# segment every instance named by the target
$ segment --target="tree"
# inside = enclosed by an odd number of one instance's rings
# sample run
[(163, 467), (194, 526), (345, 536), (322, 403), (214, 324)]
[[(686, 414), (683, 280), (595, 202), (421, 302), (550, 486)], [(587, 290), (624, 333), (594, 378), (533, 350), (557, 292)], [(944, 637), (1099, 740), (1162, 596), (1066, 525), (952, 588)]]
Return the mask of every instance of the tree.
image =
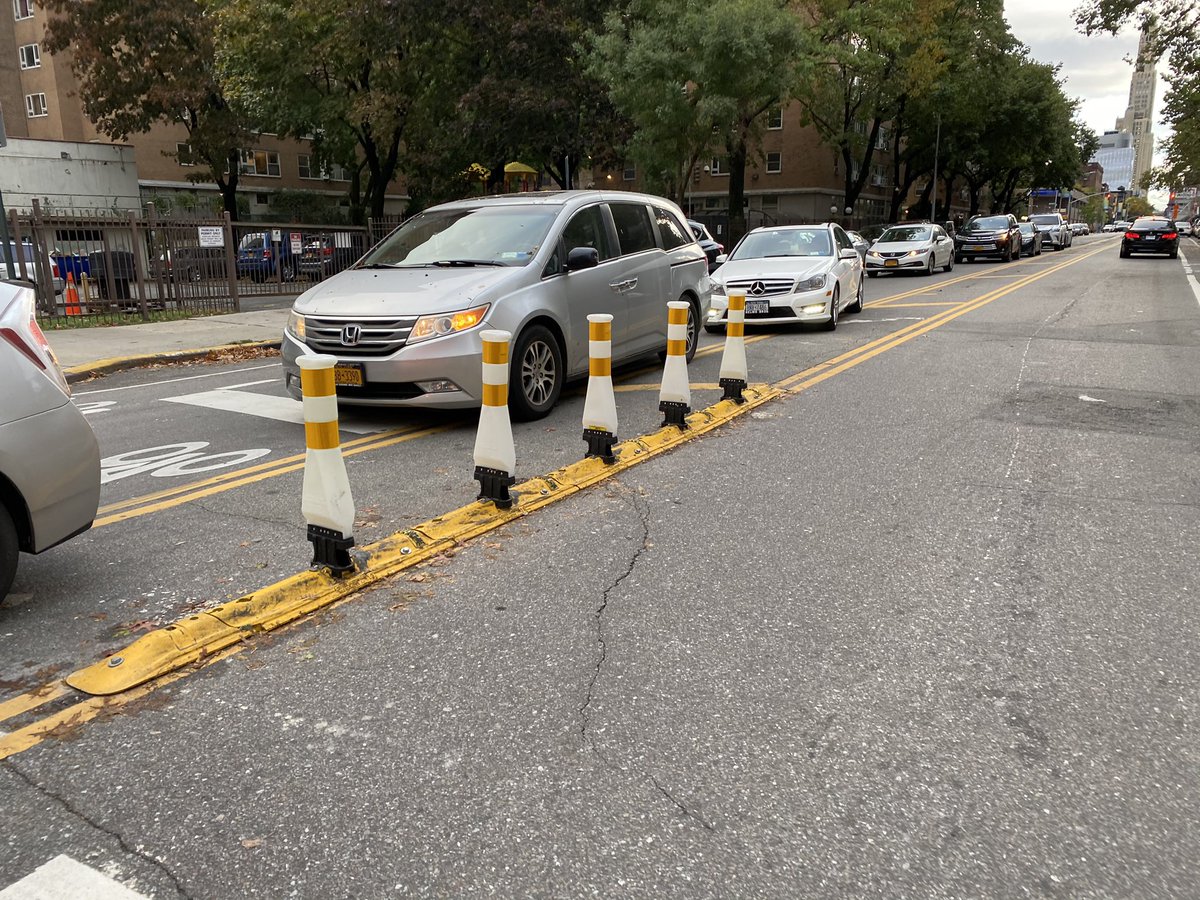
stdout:
[(1115, 34), (1130, 23), (1149, 34), (1152, 52), (1156, 54), (1195, 45), (1200, 35), (1200, 7), (1192, 0), (1086, 0), (1076, 12), (1076, 22), (1081, 31), (1089, 35), (1100, 32)]
[(1132, 218), (1154, 214), (1155, 209), (1145, 197), (1131, 196), (1125, 202), (1125, 216)]
[(53, 53), (69, 53), (73, 72), (79, 83), (79, 94), (85, 115), (107, 136), (120, 142), (159, 123), (181, 124), (188, 134), (185, 163), (202, 162), (208, 169), (207, 175), (191, 176), (195, 182), (210, 177), (220, 190), (223, 206), (234, 220), (239, 216), (236, 197), (239, 169), (239, 148), (245, 145), (251, 123), (244, 109), (225, 93), (214, 66), (214, 35), (212, 23), (197, 0), (43, 0), (54, 14), (48, 22), (46, 48)]
[(454, 33), (419, 0), (368, 0), (349, 11), (344, 3), (322, 0), (293, 4), (287, 0), (210, 0), (217, 24), (219, 70), (227, 92), (255, 111), (264, 126), (291, 137), (312, 139), (317, 162), (332, 161), (345, 165), (351, 172), (351, 213), (360, 222), (364, 211), (375, 217), (383, 214), (387, 188), (396, 173), (406, 124), (414, 108), (437, 88), (438, 45)]
[(672, 187), (680, 203), (698, 159), (718, 146), (723, 148), (729, 165), (729, 207), (731, 237), (735, 239), (745, 231), (743, 200), (746, 163), (758, 145), (766, 114), (789, 99), (802, 65), (800, 21), (782, 0), (716, 0), (702, 5), (684, 0), (635, 0), (623, 11), (608, 14), (602, 31), (591, 39), (592, 72), (608, 84), (614, 106), (634, 124), (637, 134), (629, 149), (651, 174)]

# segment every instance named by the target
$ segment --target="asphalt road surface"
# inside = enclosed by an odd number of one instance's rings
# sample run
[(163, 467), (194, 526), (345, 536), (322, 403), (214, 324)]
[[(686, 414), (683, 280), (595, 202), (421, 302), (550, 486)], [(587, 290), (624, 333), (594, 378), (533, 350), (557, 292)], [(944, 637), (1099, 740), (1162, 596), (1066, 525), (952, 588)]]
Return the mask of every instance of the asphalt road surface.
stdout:
[[(1010, 263), (973, 263), (936, 276), (871, 279), (864, 312), (844, 317), (837, 331), (747, 329), (751, 380), (791, 387), (789, 396), (296, 625), (267, 635), (101, 717), (64, 729), (0, 764), (6, 846), (0, 853), (0, 890), (62, 853), (148, 897), (627, 896), (734, 897), (1184, 897), (1200, 891), (1200, 787), (1192, 719), (1200, 670), (1195, 553), (1200, 425), (1200, 245), (1185, 245), (1185, 259), (1119, 259), (1114, 238), (1093, 235), (1068, 250)], [(299, 509), (303, 431), (273, 358), (127, 372), (76, 387), (105, 456), (101, 517), (89, 534), (23, 563), (12, 595), (0, 609), (0, 704), (19, 698), (158, 626), (304, 569), (311, 558)], [(470, 503), (475, 415), (344, 410), (341, 426), (362, 544)], [(580, 388), (544, 421), (515, 426), (519, 478), (548, 472), (582, 456)], [(658, 364), (654, 358), (616, 373), (621, 438), (656, 429)], [(718, 400), (719, 339), (706, 335), (690, 372), (695, 408)], [(45, 713), (35, 708), (0, 723), (15, 730)]]

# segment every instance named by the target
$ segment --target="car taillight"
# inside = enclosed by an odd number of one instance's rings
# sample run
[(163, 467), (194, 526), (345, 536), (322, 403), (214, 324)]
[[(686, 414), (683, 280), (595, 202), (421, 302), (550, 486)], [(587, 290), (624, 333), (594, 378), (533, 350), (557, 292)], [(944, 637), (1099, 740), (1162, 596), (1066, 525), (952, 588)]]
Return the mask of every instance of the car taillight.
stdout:
[(1135, 240), (1139, 237), (1138, 233), (1131, 231), (1127, 231), (1124, 236), (1126, 238), (1124, 239)]
[(1168, 240), (1175, 240), (1178, 236), (1178, 232), (1171, 232), (1163, 234), (1163, 239)]
[(262, 259), (270, 259), (273, 252), (269, 249), (263, 249)]
[(32, 362), (37, 368), (45, 373), (65, 394), (70, 395), (70, 388), (54, 354), (36, 320), (33, 290), (22, 290), (10, 306), (0, 316), (0, 336)]
[(59, 270), (57, 262), (51, 257), (51, 274), (54, 279), (59, 278)]
[(323, 255), (328, 257), (332, 257), (332, 247), (324, 247), (323, 250)]

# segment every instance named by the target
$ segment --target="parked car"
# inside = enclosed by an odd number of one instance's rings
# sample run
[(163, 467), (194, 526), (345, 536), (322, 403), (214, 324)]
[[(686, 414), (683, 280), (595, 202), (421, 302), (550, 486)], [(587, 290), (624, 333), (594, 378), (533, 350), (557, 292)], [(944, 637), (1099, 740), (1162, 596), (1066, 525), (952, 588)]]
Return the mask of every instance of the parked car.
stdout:
[(865, 257), (866, 274), (872, 278), (882, 273), (897, 273), (903, 271), (932, 275), (937, 267), (949, 272), (953, 269), (955, 255), (953, 241), (941, 226), (928, 223), (894, 225), (885, 231), (870, 248)]
[(364, 254), (364, 239), (361, 234), (345, 232), (336, 234), (331, 233), (318, 235), (309, 240), (305, 244), (299, 260), (299, 273), (310, 280), (323, 280), (347, 268)]
[(1043, 213), (1030, 216), (1030, 220), (1035, 224), (1042, 235), (1042, 242), (1044, 246), (1049, 246), (1057, 252), (1071, 246), (1073, 236), (1071, 230), (1060, 213)]
[(227, 277), (225, 248), (177, 245), (163, 251), (157, 260), (158, 274), (165, 280), (174, 280), (196, 282)]
[(100, 459), (97, 441), (83, 414), (71, 403), (68, 383), (35, 318), (35, 291), (26, 284), (0, 281), (0, 383), (6, 386), (0, 394), (0, 600), (8, 593), (17, 569), (19, 552), (40, 553), (90, 528), (96, 513), (100, 491)]
[(716, 258), (725, 252), (724, 245), (715, 240), (708, 228), (702, 223), (689, 219), (687, 223), (701, 248), (705, 253), (708, 263), (710, 273), (717, 267)]
[(237, 271), (239, 277), (248, 277), (255, 281), (274, 280), (277, 276), (281, 281), (290, 282), (295, 280), (299, 272), (299, 264), (297, 256), (292, 250), (289, 235), (285, 233), (282, 240), (277, 242), (272, 241), (272, 235), (269, 231), (245, 233), (239, 242), (237, 253)]
[(1021, 247), (1020, 251), (1022, 255), (1040, 255), (1042, 251), (1042, 236), (1036, 224), (1030, 221), (1021, 221), (1019, 225), (1021, 236)]
[(1073, 237), (1084, 236), (1089, 234), (1090, 230), (1086, 224), (1081, 222), (1069, 223), (1069, 228)]
[(856, 313), (862, 310), (864, 281), (862, 261), (847, 234), (839, 225), (828, 223), (819, 225), (759, 227), (748, 232), (712, 275), (713, 303), (705, 327), (710, 333), (723, 330), (727, 321), (728, 293), (742, 293), (746, 296), (745, 322), (757, 324), (823, 323), (828, 330), (836, 329), (841, 311)]
[(861, 233), (855, 231), (847, 230), (847, 234), (850, 238), (855, 250), (859, 253), (860, 257), (865, 262), (866, 256), (871, 244)]
[(1187, 221), (1181, 220), (1176, 222), (1178, 234), (1182, 236), (1189, 236), (1193, 234), (1193, 227), (1191, 223)]
[(982, 257), (989, 257), (1009, 261), (1019, 258), (1021, 247), (1020, 229), (1016, 219), (1010, 213), (986, 216), (976, 216), (969, 220), (955, 237), (955, 261), (960, 263), (966, 260)]
[(709, 310), (710, 292), (706, 259), (679, 208), (664, 198), (630, 192), (567, 191), (478, 197), (432, 207), (406, 221), (354, 266), (307, 290), (295, 302), (282, 342), (285, 385), (292, 397), (301, 397), (297, 356), (305, 352), (334, 355), (338, 402), (371, 405), (455, 408), (479, 407), (482, 393), (481, 329), (502, 329), (511, 333), (509, 406), (514, 418), (533, 419), (549, 414), (567, 381), (589, 374), (589, 313), (613, 313), (612, 357), (614, 362), (666, 351), (668, 300), (689, 302), (686, 355), (694, 356), (698, 331)]
[(1120, 250), (1120, 257), (1127, 258), (1134, 253), (1145, 253), (1164, 254), (1173, 259), (1178, 257), (1179, 236), (1175, 221), (1159, 216), (1138, 217), (1124, 233)]
[[(53, 254), (44, 257), (40, 256), (31, 242), (27, 241), (18, 242), (10, 240), (9, 245), (14, 267), (13, 278), (38, 284), (44, 270), (48, 273), (49, 283), (56, 295), (62, 293), (65, 287), (65, 277), (61, 273), (56, 259)], [(2, 242), (0, 243), (0, 278), (8, 278)], [(24, 279), (22, 275), (22, 261), (24, 261)]]

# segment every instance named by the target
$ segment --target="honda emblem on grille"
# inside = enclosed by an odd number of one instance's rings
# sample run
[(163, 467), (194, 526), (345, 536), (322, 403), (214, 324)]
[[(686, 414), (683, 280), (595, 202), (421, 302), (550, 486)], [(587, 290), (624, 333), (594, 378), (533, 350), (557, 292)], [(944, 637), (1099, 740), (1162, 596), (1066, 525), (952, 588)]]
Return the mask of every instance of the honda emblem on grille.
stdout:
[(361, 337), (361, 326), (358, 324), (348, 324), (342, 327), (341, 336), (341, 343), (345, 346), (357, 346)]
[(749, 292), (750, 293), (757, 296), (766, 293), (766, 285), (761, 281), (755, 281), (750, 285)]

